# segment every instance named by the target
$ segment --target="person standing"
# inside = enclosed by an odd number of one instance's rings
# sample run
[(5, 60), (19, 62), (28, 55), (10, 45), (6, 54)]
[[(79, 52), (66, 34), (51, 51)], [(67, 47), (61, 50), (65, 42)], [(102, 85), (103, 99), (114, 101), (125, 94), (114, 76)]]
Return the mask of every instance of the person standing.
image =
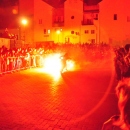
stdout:
[(65, 53), (64, 55), (60, 57), (62, 64), (61, 73), (65, 72), (66, 70), (67, 72), (67, 61), (69, 58), (68, 53)]
[(121, 81), (119, 81), (118, 85), (116, 87), (116, 94), (118, 99), (118, 103), (119, 115), (115, 115), (113, 116), (108, 120), (103, 123), (102, 130), (130, 130), (130, 78), (126, 78)]

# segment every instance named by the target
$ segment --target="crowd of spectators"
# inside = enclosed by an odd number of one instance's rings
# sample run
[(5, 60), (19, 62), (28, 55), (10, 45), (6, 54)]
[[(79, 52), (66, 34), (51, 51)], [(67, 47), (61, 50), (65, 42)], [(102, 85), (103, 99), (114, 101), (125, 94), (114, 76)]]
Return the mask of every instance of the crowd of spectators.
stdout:
[(117, 80), (122, 80), (123, 78), (130, 77), (130, 44), (127, 44), (123, 47), (117, 48), (115, 51), (115, 57), (114, 61), (115, 65), (115, 69), (117, 77)]
[(49, 54), (58, 53), (62, 53), (62, 54), (67, 52), (69, 56), (72, 59), (77, 62), (82, 66), (85, 65), (86, 61), (89, 62), (101, 62), (105, 60), (108, 60), (111, 56), (111, 52), (114, 50), (107, 44), (54, 44), (50, 46), (46, 46), (31, 48), (33, 47), (23, 48), (18, 48), (8, 49), (5, 47), (4, 46), (0, 48), (0, 74), (2, 75), (6, 73), (11, 73), (25, 69), (36, 67), (41, 67), (43, 66), (43, 62), (42, 62), (47, 55)]
[[(121, 129), (126, 130), (130, 128), (130, 121), (129, 117), (130, 113), (130, 84), (130, 44), (126, 44), (124, 47), (114, 48), (113, 48), (107, 44), (54, 44), (50, 46), (45, 46), (33, 48), (30, 47), (26, 48), (21, 48), (7, 49), (6, 47), (2, 46), (0, 49), (0, 75), (2, 76), (3, 74), (17, 72), (15, 71), (19, 71), (36, 67), (44, 67), (44, 63), (43, 61), (45, 57), (51, 54), (58, 53), (67, 53), (68, 56), (79, 63), (84, 64), (86, 61), (91, 63), (94, 64), (97, 62), (102, 62), (107, 61), (110, 57), (110, 59), (113, 58), (114, 65), (117, 78), (119, 84), (116, 87), (116, 92), (118, 99), (118, 101), (119, 115), (115, 115), (113, 116), (108, 120), (103, 123), (102, 130), (115, 129)], [(114, 57), (113, 56), (114, 53)]]
[(117, 76), (118, 83), (117, 84), (115, 88), (115, 94), (117, 97), (118, 114), (116, 114), (112, 116), (107, 120), (103, 123), (102, 128), (102, 130), (130, 130), (130, 44), (127, 44), (123, 47), (117, 48), (115, 51), (115, 68)]

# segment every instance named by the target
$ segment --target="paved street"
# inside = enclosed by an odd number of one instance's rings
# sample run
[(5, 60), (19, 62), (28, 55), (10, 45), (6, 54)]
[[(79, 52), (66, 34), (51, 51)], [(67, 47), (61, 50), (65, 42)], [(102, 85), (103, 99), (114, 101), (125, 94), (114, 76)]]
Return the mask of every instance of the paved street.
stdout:
[(83, 70), (79, 70), (65, 73), (57, 76), (57, 78), (51, 75), (44, 72), (42, 68), (35, 68), (27, 70), (23, 70), (19, 72), (16, 72), (12, 74), (6, 74), (0, 78), (0, 130), (101, 130), (102, 123), (106, 120), (111, 116), (118, 113), (117, 108), (117, 100), (114, 92), (114, 88), (117, 82), (114, 79), (114, 72), (109, 69), (110, 68), (105, 69), (101, 68), (97, 70), (91, 67)]

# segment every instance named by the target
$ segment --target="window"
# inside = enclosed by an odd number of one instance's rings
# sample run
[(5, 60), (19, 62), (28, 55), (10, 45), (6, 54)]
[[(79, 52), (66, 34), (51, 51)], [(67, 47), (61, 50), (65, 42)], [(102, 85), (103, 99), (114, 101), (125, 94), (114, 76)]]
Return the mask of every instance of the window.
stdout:
[(91, 43), (95, 43), (95, 39), (91, 39)]
[(71, 31), (71, 34), (74, 34), (74, 31)]
[(95, 15), (97, 16), (93, 19), (98, 20), (98, 14)]
[(64, 21), (64, 17), (62, 16), (56, 16), (55, 18), (55, 22), (58, 23), (63, 22)]
[(127, 22), (130, 22), (130, 16), (127, 16)]
[(87, 34), (89, 33), (89, 30), (85, 30), (84, 33)]
[(76, 35), (79, 35), (79, 32), (75, 32)]
[(94, 34), (95, 32), (95, 30), (91, 30), (91, 34)]
[(48, 29), (48, 34), (50, 34), (50, 29)]
[(56, 16), (55, 20), (56, 22), (60, 22), (61, 21), (61, 17), (60, 16)]
[(74, 16), (71, 16), (71, 19), (74, 19)]
[(61, 20), (61, 17), (58, 17), (58, 22), (62, 21)]
[(87, 25), (93, 25), (93, 20), (91, 19), (87, 19)]
[(114, 14), (114, 20), (117, 20), (117, 14)]
[(42, 19), (39, 19), (39, 24), (42, 24)]
[(44, 28), (44, 34), (48, 33), (47, 32), (46, 28), (45, 30)]
[(61, 21), (61, 17), (60, 16), (56, 16), (55, 18), (55, 22), (60, 22)]
[(64, 18), (65, 17), (61, 16), (61, 22), (64, 22)]

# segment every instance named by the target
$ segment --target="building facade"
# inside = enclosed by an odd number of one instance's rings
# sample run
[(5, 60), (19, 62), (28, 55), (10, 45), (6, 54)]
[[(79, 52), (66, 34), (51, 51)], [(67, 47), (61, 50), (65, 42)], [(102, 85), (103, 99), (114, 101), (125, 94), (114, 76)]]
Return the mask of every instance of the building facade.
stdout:
[[(65, 0), (59, 3), (50, 0), (30, 0), (22, 1), (24, 0), (19, 0), (18, 11), (18, 20), (19, 18), (17, 32), (20, 40), (24, 41), (28, 44), (35, 45), (39, 43), (51, 42), (56, 43), (71, 43), (75, 44), (80, 43), (105, 43), (113, 45), (123, 45), (130, 42), (130, 7), (129, 0), (121, 1), (114, 0), (111, 4), (109, 0), (103, 0), (95, 5), (88, 5), (82, 0)], [(21, 24), (21, 19), (26, 19), (28, 24)]]
[[(99, 6), (97, 5), (89, 6), (86, 4), (81, 0), (67, 0), (63, 2), (55, 7), (44, 0), (34, 0), (32, 5), (30, 8), (29, 4), (28, 4), (24, 4), (24, 1), (20, 0), (19, 5), (19, 9), (20, 7), (19, 13), (22, 17), (23, 15), (27, 16), (28, 15), (33, 16), (31, 20), (33, 21), (32, 34), (28, 36), (28, 32), (30, 32), (30, 30), (27, 31), (29, 28), (27, 24), (26, 29), (26, 43), (28, 38), (28, 37), (32, 36), (33, 36), (32, 41), (29, 42), (39, 43), (51, 41), (55, 43), (71, 43), (75, 44), (80, 43), (99, 43), (99, 39), (97, 27), (99, 25), (98, 22)], [(28, 2), (26, 3), (29, 3), (30, 0), (28, 0)], [(27, 11), (25, 13), (24, 9), (25, 10)], [(29, 11), (32, 10), (34, 11)], [(93, 22), (96, 21), (95, 23)]]
[(128, 43), (130, 43), (130, 7), (129, 0), (119, 0), (121, 1), (116, 0), (112, 1), (112, 3), (111, 4), (109, 0), (103, 0), (103, 1), (99, 3), (100, 10), (99, 17), (99, 28), (100, 42), (105, 42), (114, 45), (124, 45)]

